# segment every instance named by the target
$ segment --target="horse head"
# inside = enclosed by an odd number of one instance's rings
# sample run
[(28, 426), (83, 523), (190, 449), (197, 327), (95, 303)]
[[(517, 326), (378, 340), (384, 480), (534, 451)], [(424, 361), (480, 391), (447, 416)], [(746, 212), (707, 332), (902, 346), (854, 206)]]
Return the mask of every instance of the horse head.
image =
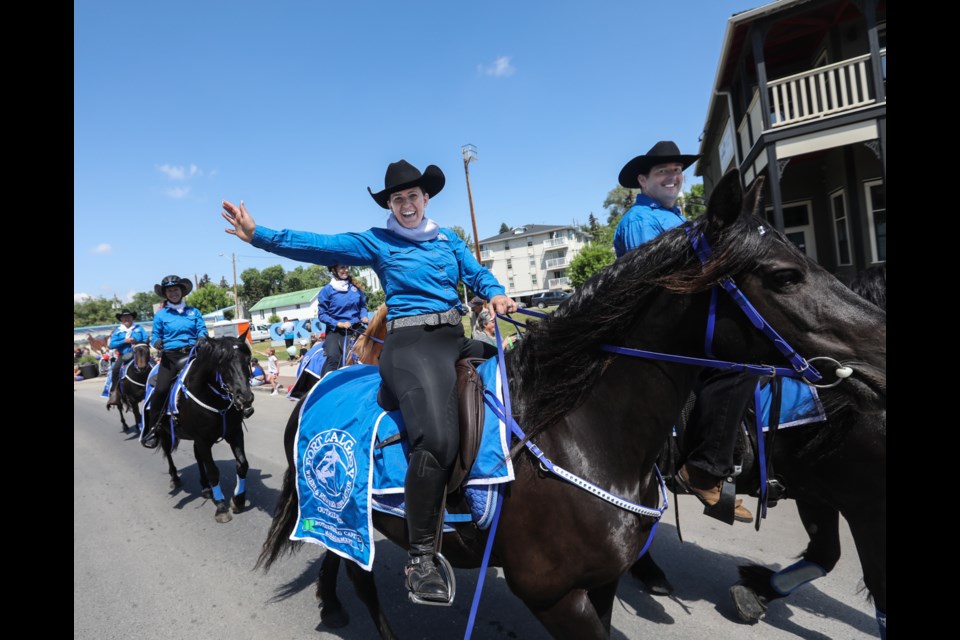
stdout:
[(217, 384), (224, 390), (231, 406), (241, 412), (244, 417), (249, 417), (254, 413), (253, 402), (254, 398), (252, 389), (249, 384), (251, 351), (245, 339), (227, 336), (220, 338), (210, 338), (197, 344), (196, 362), (201, 371), (205, 371), (207, 377), (215, 379)]
[(379, 306), (363, 335), (357, 339), (350, 355), (360, 363), (378, 365), (386, 334), (386, 317), (388, 309), (385, 303)]
[(150, 349), (149, 345), (145, 343), (138, 343), (133, 345), (133, 353), (134, 357), (133, 361), (134, 365), (137, 369), (142, 369), (147, 368), (151, 364)]
[[(703, 231), (714, 247), (714, 260), (704, 264), (702, 281), (714, 283), (729, 275), (766, 322), (785, 337), (790, 347), (810, 362), (824, 378), (820, 384), (838, 383), (837, 391), (849, 397), (861, 412), (885, 411), (886, 395), (885, 365), (886, 335), (885, 312), (860, 297), (801, 251), (783, 235), (757, 216), (763, 179), (759, 177), (746, 196), (741, 189), (739, 171), (730, 171), (718, 184), (711, 195)], [(742, 318), (743, 314), (733, 297), (720, 291), (717, 312), (717, 349), (739, 358), (749, 355), (762, 358), (768, 363), (782, 363), (784, 358), (771, 340), (762, 340), (757, 344), (748, 326), (740, 322), (737, 329), (720, 332), (721, 321)], [(760, 352), (746, 348), (751, 340), (760, 347)], [(853, 373), (844, 379), (844, 369)]]

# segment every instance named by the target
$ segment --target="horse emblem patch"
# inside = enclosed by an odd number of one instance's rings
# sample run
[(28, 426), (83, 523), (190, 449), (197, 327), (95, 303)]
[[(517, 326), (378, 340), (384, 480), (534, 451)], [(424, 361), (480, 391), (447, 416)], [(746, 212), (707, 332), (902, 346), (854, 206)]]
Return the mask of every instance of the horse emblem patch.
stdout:
[(355, 453), (357, 449), (357, 441), (348, 432), (338, 429), (329, 429), (314, 436), (307, 445), (303, 461), (303, 469), (304, 479), (312, 494), (317, 500), (333, 511), (340, 512), (346, 504), (356, 483), (357, 477), (357, 467)]

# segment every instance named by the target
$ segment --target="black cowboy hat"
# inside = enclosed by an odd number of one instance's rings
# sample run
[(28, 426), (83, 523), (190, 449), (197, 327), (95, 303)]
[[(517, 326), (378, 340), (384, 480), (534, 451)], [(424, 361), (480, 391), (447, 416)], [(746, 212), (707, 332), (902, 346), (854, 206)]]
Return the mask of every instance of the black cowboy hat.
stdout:
[(182, 289), (184, 298), (193, 290), (193, 282), (187, 278), (181, 278), (176, 275), (167, 275), (161, 282), (161, 283), (154, 286), (155, 293), (160, 297), (165, 299), (165, 288), (172, 286), (178, 286)]
[(138, 315), (135, 311), (132, 311), (126, 308), (124, 308), (118, 313), (114, 315), (118, 321), (121, 321), (122, 316), (129, 315), (133, 316), (133, 319), (136, 320)]
[(390, 163), (386, 171), (384, 180), (385, 186), (382, 191), (375, 193), (368, 186), (368, 191), (376, 202), (383, 208), (389, 208), (388, 202), (389, 196), (394, 192), (420, 186), (431, 198), (441, 191), (445, 183), (445, 177), (440, 168), (434, 165), (428, 165), (423, 173), (403, 159), (393, 163)]
[(644, 155), (637, 156), (624, 165), (619, 174), (619, 184), (624, 187), (634, 189), (638, 188), (637, 176), (641, 174), (646, 175), (652, 167), (659, 164), (674, 163), (680, 163), (684, 170), (700, 158), (700, 155), (687, 155), (681, 154), (676, 144), (672, 141), (659, 141)]

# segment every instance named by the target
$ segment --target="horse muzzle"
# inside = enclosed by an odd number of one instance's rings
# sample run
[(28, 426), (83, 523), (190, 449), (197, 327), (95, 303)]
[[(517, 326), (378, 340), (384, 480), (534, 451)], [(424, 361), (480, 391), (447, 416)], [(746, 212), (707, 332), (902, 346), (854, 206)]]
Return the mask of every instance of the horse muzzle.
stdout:
[(253, 406), (251, 405), (249, 406), (248, 406), (242, 410), (242, 414), (244, 418), (249, 418), (253, 415), (255, 410)]

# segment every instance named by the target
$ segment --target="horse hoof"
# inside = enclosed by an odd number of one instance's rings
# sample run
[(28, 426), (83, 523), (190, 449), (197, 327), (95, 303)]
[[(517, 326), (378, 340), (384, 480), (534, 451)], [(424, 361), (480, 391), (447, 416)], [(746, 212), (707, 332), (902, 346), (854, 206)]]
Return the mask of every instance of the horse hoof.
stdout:
[(216, 512), (215, 518), (218, 523), (226, 523), (231, 521), (232, 517), (228, 510), (225, 507), (224, 510)]
[(169, 488), (172, 490), (175, 489), (180, 488), (181, 484), (181, 480), (179, 477), (176, 477), (172, 478), (169, 484)]
[(213, 499), (213, 495), (212, 488), (208, 487), (203, 487), (200, 493), (202, 498), (209, 500)]
[(729, 591), (735, 608), (741, 621), (749, 623), (756, 623), (763, 615), (767, 609), (767, 605), (762, 598), (747, 586), (738, 584), (731, 587)]
[(331, 629), (338, 629), (347, 626), (349, 622), (349, 616), (345, 609), (339, 604), (333, 605), (322, 603), (320, 604), (321, 614), (321, 626)]
[(231, 500), (231, 511), (235, 514), (239, 514), (244, 510), (246, 501), (245, 500), (245, 494), (242, 494), (238, 496), (234, 496)]

